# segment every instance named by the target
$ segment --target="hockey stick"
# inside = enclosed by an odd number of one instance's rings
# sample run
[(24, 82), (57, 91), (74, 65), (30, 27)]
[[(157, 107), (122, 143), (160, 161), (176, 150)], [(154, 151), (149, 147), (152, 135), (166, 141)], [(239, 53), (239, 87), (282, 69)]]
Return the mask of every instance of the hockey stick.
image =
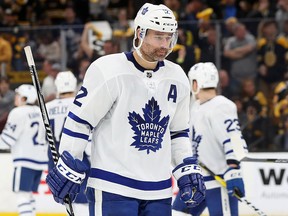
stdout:
[[(233, 196), (234, 196), (241, 202), (247, 205), (248, 206), (259, 215), (262, 216), (268, 216), (258, 208), (256, 207), (244, 197), (240, 197), (239, 192), (236, 190), (235, 189)], [(222, 186), (225, 188), (226, 188), (226, 181), (225, 183), (224, 179), (217, 175), (205, 165), (201, 162), (199, 162), (199, 165), (206, 170), (209, 174), (213, 176), (216, 181)]]
[(253, 158), (247, 157), (247, 154), (242, 146), (243, 141), (241, 137), (238, 135), (232, 135), (231, 138), (232, 148), (238, 161), (253, 162), (262, 162), (279, 163), (288, 163), (288, 159), (284, 159), (266, 158)]
[[(52, 155), (53, 161), (56, 166), (57, 163), (59, 158), (59, 154), (56, 148), (54, 137), (49, 121), (48, 113), (46, 107), (39, 80), (34, 60), (30, 46), (26, 46), (24, 49), (30, 71), (32, 78), (33, 83), (36, 89), (39, 105), (41, 111), (42, 117), (44, 124), (46, 133)], [(71, 216), (74, 216), (74, 212), (72, 207), (72, 203), (70, 198), (68, 194), (66, 198), (65, 197), (66, 209), (67, 213)]]

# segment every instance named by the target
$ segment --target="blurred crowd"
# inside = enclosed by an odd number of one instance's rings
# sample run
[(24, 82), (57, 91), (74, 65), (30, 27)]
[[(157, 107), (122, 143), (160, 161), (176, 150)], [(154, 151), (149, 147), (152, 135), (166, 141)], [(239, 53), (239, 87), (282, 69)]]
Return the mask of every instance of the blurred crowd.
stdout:
[[(0, 61), (1, 69), (0, 92), (0, 133), (9, 112), (13, 108), (14, 92), (7, 74), (14, 73), (27, 72), (27, 65), (23, 47), (30, 45), (34, 56), (37, 68), (47, 74), (41, 85), (46, 102), (56, 98), (56, 88), (53, 82), (58, 72), (70, 69), (78, 79), (78, 85), (80, 86), (87, 68), (91, 62), (104, 55), (131, 50), (134, 31), (131, 23), (141, 5), (145, 2), (164, 4), (173, 10), (179, 22), (178, 41), (168, 59), (179, 64), (187, 74), (191, 66), (198, 62), (214, 62), (219, 70), (220, 80), (219, 93), (236, 102), (242, 130), (250, 151), (288, 151), (288, 64), (288, 0), (162, 0), (148, 1), (136, 0), (41, 0), (37, 1), (29, 0), (1, 0), (0, 5)], [(111, 28), (112, 32), (111, 38), (103, 40), (104, 32), (93, 24), (94, 21), (106, 21)]]

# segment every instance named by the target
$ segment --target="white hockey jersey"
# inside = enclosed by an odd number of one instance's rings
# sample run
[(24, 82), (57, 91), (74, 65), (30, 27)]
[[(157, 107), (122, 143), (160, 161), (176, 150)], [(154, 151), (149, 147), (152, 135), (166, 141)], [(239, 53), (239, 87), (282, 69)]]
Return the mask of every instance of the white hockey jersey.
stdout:
[(65, 120), (68, 113), (70, 107), (73, 103), (74, 97), (68, 97), (70, 98), (56, 99), (55, 99), (47, 103), (46, 106), (49, 118), (51, 128), (56, 142), (59, 143), (60, 141), (62, 130), (64, 126)]
[(167, 198), (172, 196), (171, 177), (171, 160), (174, 165), (182, 163), (183, 159), (192, 155), (192, 150), (188, 135), (189, 127), (189, 99), (190, 93), (188, 80), (182, 69), (177, 65), (169, 61), (159, 62), (155, 70), (146, 70), (137, 63), (131, 53), (121, 53), (102, 57), (92, 63), (88, 69), (82, 86), (75, 99), (74, 104), (66, 119), (60, 145), (60, 152), (67, 150), (77, 158), (81, 158), (89, 137), (89, 133), (92, 129), (91, 171), (88, 186), (101, 190), (130, 197), (149, 200)]
[[(247, 151), (247, 146), (245, 141), (242, 136), (238, 119), (237, 109), (235, 104), (224, 96), (219, 95), (208, 101), (201, 104), (197, 101), (192, 104), (191, 111), (191, 121), (190, 134), (192, 141), (194, 154), (197, 156), (200, 161), (216, 174), (221, 175), (228, 169), (227, 161), (232, 160), (237, 160), (233, 150), (232, 145), (242, 145)], [(232, 143), (230, 139), (232, 135), (242, 137), (242, 143)]]
[(36, 170), (43, 170), (47, 169), (48, 157), (47, 152), (48, 146), (42, 136), (39, 136), (39, 128), (44, 128), (44, 126), (41, 115), (40, 108), (37, 106), (27, 105), (17, 107), (11, 110), (8, 117), (5, 127), (0, 136), (0, 148), (10, 147), (14, 166), (20, 166), (30, 168)]

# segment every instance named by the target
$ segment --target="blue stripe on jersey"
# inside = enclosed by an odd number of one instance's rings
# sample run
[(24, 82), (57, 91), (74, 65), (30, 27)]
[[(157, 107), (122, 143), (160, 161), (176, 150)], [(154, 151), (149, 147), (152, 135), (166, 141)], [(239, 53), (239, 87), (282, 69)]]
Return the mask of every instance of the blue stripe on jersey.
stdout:
[(16, 158), (18, 159), (14, 159), (13, 162), (23, 161), (30, 162), (37, 164), (48, 164), (48, 161), (36, 161), (31, 159), (23, 158)]
[(223, 146), (224, 145), (229, 142), (231, 142), (230, 138), (226, 140), (223, 142)]
[(227, 154), (225, 155), (232, 153), (233, 151), (234, 150), (230, 150), (224, 153)]
[(170, 177), (169, 179), (157, 182), (140, 181), (140, 180), (133, 179), (126, 177), (110, 172), (95, 168), (90, 169), (90, 177), (95, 178), (96, 178), (111, 182), (125, 186), (132, 188), (146, 191), (159, 190), (167, 189), (171, 187), (172, 185), (172, 180)]
[(189, 134), (189, 129), (187, 129), (182, 131), (176, 132), (172, 132), (170, 133), (174, 135), (171, 135), (171, 139), (173, 139), (181, 137), (189, 137), (188, 132)]
[(1, 134), (4, 135), (8, 137), (14, 141), (16, 141), (16, 139), (10, 135), (4, 132)]
[(80, 118), (76, 115), (70, 111), (68, 114), (68, 118), (69, 117), (75, 121), (79, 123), (84, 124), (89, 126), (91, 130), (93, 130), (93, 126), (87, 121)]
[(85, 134), (74, 132), (66, 128), (63, 128), (63, 133), (69, 136), (82, 139), (87, 140), (89, 139), (89, 136)]
[[(30, 203), (23, 203), (17, 206), (20, 207), (27, 205), (30, 205), (32, 203), (28, 202)], [(26, 212), (30, 212), (32, 211), (28, 211)]]
[(3, 140), (4, 143), (10, 147), (11, 147), (11, 143), (10, 145), (2, 136), (0, 136), (1, 140)]

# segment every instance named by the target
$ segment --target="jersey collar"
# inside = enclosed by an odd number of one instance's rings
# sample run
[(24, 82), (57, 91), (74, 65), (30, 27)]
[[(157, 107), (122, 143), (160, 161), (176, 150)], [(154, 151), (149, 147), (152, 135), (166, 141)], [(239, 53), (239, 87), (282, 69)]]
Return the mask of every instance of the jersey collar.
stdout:
[[(133, 52), (124, 52), (124, 53), (126, 56), (127, 60), (132, 62), (137, 69), (143, 72), (147, 70), (148, 69), (146, 69), (139, 64), (137, 62), (132, 53)], [(154, 72), (158, 71), (160, 67), (164, 66), (164, 61), (158, 61), (156, 68), (152, 70)]]

